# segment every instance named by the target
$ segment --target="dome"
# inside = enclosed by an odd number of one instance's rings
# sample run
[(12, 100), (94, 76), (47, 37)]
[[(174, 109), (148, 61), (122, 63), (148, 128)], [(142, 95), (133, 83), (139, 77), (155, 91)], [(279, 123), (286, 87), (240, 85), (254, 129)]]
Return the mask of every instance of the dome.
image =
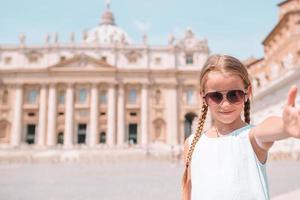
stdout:
[(94, 28), (93, 28), (87, 32), (87, 36), (85, 41), (88, 43), (109, 44), (127, 44), (131, 42), (131, 40), (126, 32), (115, 24), (115, 19), (113, 14), (110, 10), (109, 5), (107, 5), (107, 7), (101, 18), (101, 20), (98, 26)]
[(126, 32), (120, 28), (114, 25), (110, 24), (102, 24), (88, 31), (87, 35), (86, 42), (90, 43), (107, 44), (113, 44), (117, 43), (122, 44), (120, 43), (126, 44), (130, 43), (131, 40)]

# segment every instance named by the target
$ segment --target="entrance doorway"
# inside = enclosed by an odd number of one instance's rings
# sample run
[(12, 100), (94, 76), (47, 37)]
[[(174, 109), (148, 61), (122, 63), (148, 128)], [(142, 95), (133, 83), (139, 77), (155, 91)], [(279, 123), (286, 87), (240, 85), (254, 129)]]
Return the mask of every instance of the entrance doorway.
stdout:
[(87, 124), (78, 124), (77, 139), (78, 144), (85, 144), (86, 142), (86, 136)]
[(27, 144), (34, 144), (35, 142), (36, 129), (36, 125), (34, 124), (28, 124), (26, 128), (26, 137), (25, 139)]
[(137, 144), (137, 131), (138, 125), (136, 124), (129, 124), (129, 127), (128, 134), (129, 132), (128, 136), (128, 140), (129, 144)]

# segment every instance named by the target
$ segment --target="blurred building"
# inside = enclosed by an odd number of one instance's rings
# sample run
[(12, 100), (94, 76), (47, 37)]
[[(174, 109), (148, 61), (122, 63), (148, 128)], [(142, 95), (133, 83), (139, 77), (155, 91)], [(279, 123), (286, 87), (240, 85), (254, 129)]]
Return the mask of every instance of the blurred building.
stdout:
[(26, 35), (20, 35), (20, 43), (16, 45), (0, 45), (0, 142), (3, 147), (40, 147), (47, 148), (60, 146), (70, 148), (81, 146), (94, 147), (103, 145), (111, 147), (132, 144), (144, 147), (154, 144), (171, 145), (183, 144), (185, 137), (191, 133), (191, 124), (195, 117), (200, 111), (198, 91), (199, 71), (209, 55), (209, 49), (206, 39), (197, 39), (192, 30), (188, 29), (183, 38), (170, 37), (166, 45), (148, 45), (147, 35), (143, 35), (143, 43), (134, 43), (125, 31), (116, 25), (116, 20), (108, 2), (98, 26), (84, 32), (80, 41), (76, 41), (75, 34), (71, 32), (69, 42), (60, 42), (58, 34), (46, 36), (44, 43), (39, 45), (26, 45)]
[[(0, 45), (0, 146), (5, 148), (18, 147), (30, 147), (52, 148), (62, 147), (71, 149), (79, 147), (90, 148), (106, 146), (110, 148), (132, 145), (139, 147), (171, 146), (182, 145), (185, 139), (195, 128), (201, 105), (198, 93), (199, 89), (199, 72), (210, 53), (206, 39), (199, 39), (191, 29), (186, 30), (185, 34), (181, 39), (170, 36), (165, 45), (148, 45), (147, 34), (143, 34), (141, 43), (134, 42), (126, 32), (118, 26), (108, 3), (97, 27), (83, 32), (80, 42), (76, 40), (74, 32), (70, 34), (69, 42), (60, 42), (58, 34), (46, 35), (44, 44), (36, 45), (26, 45), (26, 35), (20, 35), (20, 43), (16, 45)], [(264, 57), (258, 59), (251, 57), (244, 62), (252, 77), (254, 96), (251, 108), (252, 116), (252, 123), (257, 124), (270, 115), (281, 115), (290, 86), (296, 84), (300, 89), (300, 0), (287, 0), (278, 4), (279, 10), (279, 21), (262, 42), (264, 47)], [(300, 140), (288, 139), (276, 143), (271, 152), (300, 152)], [(207, 127), (211, 122), (207, 116)]]
[[(245, 62), (252, 76), (254, 89), (254, 95), (252, 111), (252, 121), (256, 124), (260, 122), (268, 116), (273, 115), (281, 116), (282, 114), (283, 108), (286, 103), (288, 91), (292, 85), (297, 85), (300, 89), (300, 0), (287, 0), (278, 4), (279, 10), (279, 17), (278, 22), (262, 42), (264, 49), (264, 57), (259, 59), (251, 58), (246, 61)], [(286, 140), (280, 141), (275, 143), (274, 147), (270, 148), (272, 152), (300, 152), (300, 144), (299, 140), (291, 138)], [(300, 105), (299, 96), (297, 99), (297, 105)]]

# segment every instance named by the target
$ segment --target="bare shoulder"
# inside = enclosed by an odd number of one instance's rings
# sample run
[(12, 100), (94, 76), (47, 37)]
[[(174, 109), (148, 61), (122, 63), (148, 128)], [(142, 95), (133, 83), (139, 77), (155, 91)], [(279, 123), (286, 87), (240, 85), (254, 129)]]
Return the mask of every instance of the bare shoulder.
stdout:
[(263, 164), (265, 164), (266, 163), (268, 151), (269, 149), (272, 145), (271, 143), (269, 144), (265, 143), (265, 144), (258, 141), (255, 136), (256, 128), (254, 127), (250, 129), (249, 137), (251, 145), (259, 161)]

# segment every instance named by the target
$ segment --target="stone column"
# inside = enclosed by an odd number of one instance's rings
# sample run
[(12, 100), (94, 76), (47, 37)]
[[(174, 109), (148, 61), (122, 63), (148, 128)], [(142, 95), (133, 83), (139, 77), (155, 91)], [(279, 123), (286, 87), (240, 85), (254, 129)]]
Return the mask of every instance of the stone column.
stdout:
[(116, 95), (115, 84), (111, 84), (109, 85), (108, 94), (108, 109), (107, 114), (108, 118), (107, 139), (107, 144), (110, 146), (116, 145), (115, 144), (116, 124)]
[(15, 87), (15, 91), (13, 113), (13, 117), (11, 133), (10, 144), (13, 146), (19, 146), (21, 141), (22, 128), (22, 124), (23, 104), (23, 85), (21, 85), (17, 84)]
[(149, 126), (148, 128), (149, 122), (149, 117), (148, 119), (149, 113), (149, 103), (148, 98), (149, 100), (148, 93), (148, 85), (142, 85), (141, 98), (141, 135), (141, 145), (145, 147), (146, 146), (147, 146), (148, 142)]
[(124, 144), (125, 140), (125, 107), (124, 86), (121, 82), (119, 85), (118, 92), (118, 115), (117, 119), (118, 123), (117, 132), (117, 142), (118, 146), (122, 146)]
[(179, 125), (178, 118), (178, 101), (177, 86), (175, 85), (168, 85), (166, 91), (166, 95), (168, 98), (166, 101), (166, 110), (167, 130), (167, 144), (174, 145), (178, 144), (178, 129)]
[(73, 125), (74, 121), (74, 89), (72, 84), (68, 84), (67, 86), (66, 95), (65, 117), (65, 121), (64, 140), (64, 147), (69, 148), (67, 147), (72, 147), (73, 143), (73, 133), (74, 129)]
[(56, 143), (56, 134), (57, 108), (57, 92), (56, 85), (54, 84), (50, 84), (49, 90), (48, 107), (48, 114), (47, 139), (47, 146), (54, 146)]
[(47, 116), (46, 118), (47, 104), (47, 85), (43, 84), (42, 83), (40, 91), (39, 106), (39, 113), (38, 130), (38, 140), (37, 145), (40, 146), (45, 146), (46, 132), (46, 122)]
[(89, 141), (88, 145), (91, 147), (93, 147), (97, 144), (96, 140), (98, 132), (98, 126), (99, 108), (98, 93), (98, 89), (97, 84), (93, 83), (91, 87), (91, 95), (90, 114), (90, 123), (89, 138), (88, 136)]

